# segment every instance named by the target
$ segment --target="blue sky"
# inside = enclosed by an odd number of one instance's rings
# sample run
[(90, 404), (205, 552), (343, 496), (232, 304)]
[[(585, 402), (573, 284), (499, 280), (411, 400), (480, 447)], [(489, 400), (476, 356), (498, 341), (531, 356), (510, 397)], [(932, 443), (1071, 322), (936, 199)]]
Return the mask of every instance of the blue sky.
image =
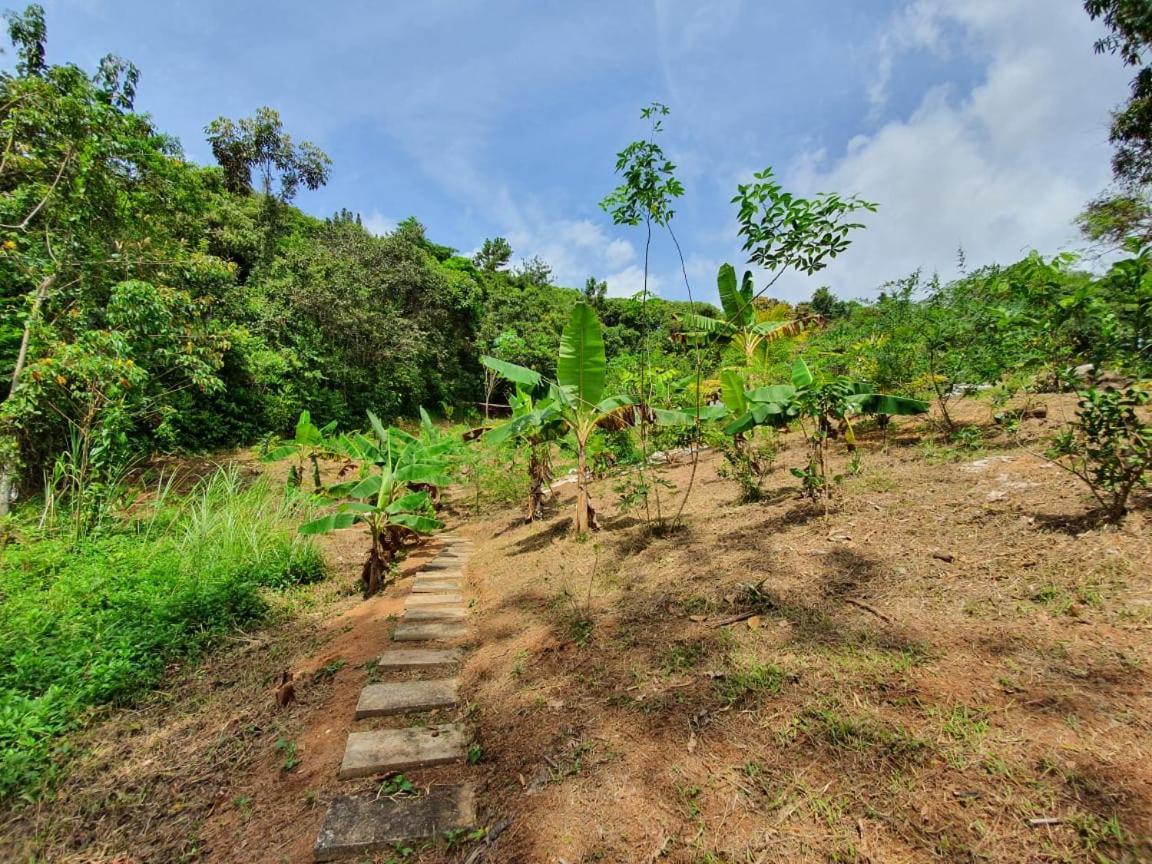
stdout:
[[(299, 195), (298, 205), (320, 216), (348, 206), (381, 232), (410, 214), (420, 218), (432, 238), (470, 253), (488, 236), (507, 235), (518, 256), (541, 255), (564, 284), (580, 285), (589, 274), (608, 279), (613, 295), (638, 289), (643, 239), (638, 229), (616, 229), (596, 204), (614, 184), (614, 153), (643, 132), (638, 109), (654, 99), (672, 108), (663, 142), (688, 190), (675, 221), (697, 298), (715, 298), (715, 269), (724, 261), (743, 264), (730, 199), (737, 183), (770, 164), (791, 189), (861, 194), (881, 205), (851, 249), (822, 275), (783, 278), (774, 294), (800, 300), (822, 283), (844, 296), (873, 296), (883, 282), (920, 268), (952, 275), (959, 246), (971, 265), (1013, 260), (1033, 247), (1050, 254), (1078, 242), (1070, 219), (1109, 182), (1108, 110), (1124, 98), (1128, 74), (1114, 58), (1094, 56), (1092, 44), (1099, 32), (1076, 0), (655, 0), (651, 2), (310, 2), (46, 0), (50, 59), (94, 68), (101, 55), (115, 51), (143, 70), (137, 106), (152, 113), (162, 129), (179, 137), (190, 159), (211, 161), (202, 130), (217, 115), (242, 116), (265, 104), (280, 110), (289, 132), (320, 145), (335, 161), (328, 187)], [(686, 295), (668, 242), (653, 247), (654, 283), (665, 297)]]

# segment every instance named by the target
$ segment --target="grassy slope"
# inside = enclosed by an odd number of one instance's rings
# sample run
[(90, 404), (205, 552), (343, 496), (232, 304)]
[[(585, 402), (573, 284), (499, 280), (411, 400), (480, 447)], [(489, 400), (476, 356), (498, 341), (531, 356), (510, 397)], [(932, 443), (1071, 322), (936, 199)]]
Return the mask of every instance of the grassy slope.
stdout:
[(69, 742), (61, 734), (82, 722), (86, 711), (106, 705), (124, 704), (157, 682), (172, 661), (193, 655), (228, 630), (263, 617), (269, 608), (263, 589), (312, 580), (323, 574), (323, 563), (313, 548), (296, 539), (296, 520), (280, 489), (262, 481), (245, 487), (235, 470), (216, 474), (183, 499), (169, 498), (112, 531), (74, 545), (57, 536), (23, 532), (3, 549), (0, 566), (0, 797), (34, 794), (57, 774)]

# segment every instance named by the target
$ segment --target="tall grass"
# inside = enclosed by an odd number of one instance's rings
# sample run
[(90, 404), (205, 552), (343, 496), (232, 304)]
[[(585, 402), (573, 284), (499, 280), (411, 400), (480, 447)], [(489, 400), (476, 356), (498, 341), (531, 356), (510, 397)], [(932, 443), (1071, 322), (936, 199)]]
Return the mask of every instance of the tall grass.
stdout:
[(68, 747), (63, 734), (77, 726), (90, 708), (126, 703), (157, 682), (170, 662), (195, 655), (228, 630), (261, 619), (269, 610), (267, 590), (315, 580), (323, 575), (323, 562), (314, 546), (300, 538), (296, 530), (301, 517), (292, 501), (262, 478), (246, 485), (235, 468), (222, 468), (181, 499), (162, 483), (153, 503), (128, 521), (77, 542), (53, 533), (31, 534), (0, 551), (0, 798), (35, 796), (53, 781)]

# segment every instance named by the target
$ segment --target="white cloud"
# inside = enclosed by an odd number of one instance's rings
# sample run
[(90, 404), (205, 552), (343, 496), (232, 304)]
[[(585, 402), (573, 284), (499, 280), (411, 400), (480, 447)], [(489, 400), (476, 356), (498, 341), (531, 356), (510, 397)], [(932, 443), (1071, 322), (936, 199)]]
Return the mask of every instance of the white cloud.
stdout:
[(362, 216), (362, 224), (365, 229), (376, 236), (382, 236), (390, 233), (394, 231), (397, 225), (397, 220), (384, 215), (378, 210), (373, 209), (367, 216)]
[[(1108, 117), (1110, 109), (1124, 97), (1127, 74), (1118, 64), (1091, 51), (1096, 31), (1078, 3), (1053, 4), (1047, 0), (921, 0), (906, 7), (894, 20), (894, 33), (914, 22), (917, 36), (893, 38), (892, 44), (926, 46), (941, 53), (952, 48), (940, 34), (952, 31), (987, 54), (984, 79), (969, 93), (959, 95), (946, 86), (929, 90), (911, 116), (889, 121), (873, 134), (857, 136), (838, 159), (814, 151), (797, 159), (786, 184), (804, 191), (833, 190), (879, 202), (880, 209), (844, 256), (811, 279), (784, 277), (779, 291), (791, 297), (803, 297), (821, 283), (844, 295), (871, 295), (884, 282), (920, 268), (953, 275), (957, 249), (963, 246), (970, 266), (1015, 260), (1033, 247), (1050, 254), (1077, 241), (1072, 219), (1109, 181)], [(899, 52), (893, 55), (893, 74), (900, 74)]]
[(611, 241), (604, 250), (604, 256), (608, 265), (614, 268), (622, 267), (632, 261), (636, 256), (636, 250), (630, 242), (619, 238)]
[[(608, 296), (617, 297), (630, 297), (644, 290), (644, 272), (642, 266), (634, 264), (606, 277)], [(647, 287), (650, 294), (659, 294), (666, 280), (651, 271), (648, 276)]]

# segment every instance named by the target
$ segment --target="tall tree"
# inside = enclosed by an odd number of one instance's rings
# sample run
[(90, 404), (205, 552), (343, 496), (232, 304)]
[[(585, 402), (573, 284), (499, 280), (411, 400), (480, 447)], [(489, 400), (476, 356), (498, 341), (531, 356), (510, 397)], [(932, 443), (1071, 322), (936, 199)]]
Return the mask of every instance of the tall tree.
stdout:
[(196, 222), (201, 174), (182, 160), (176, 144), (131, 109), (138, 74), (131, 64), (109, 55), (91, 78), (75, 65), (46, 65), (44, 11), (34, 4), (21, 15), (9, 15), (9, 35), (19, 58), (15, 74), (0, 74), (0, 250), (0, 298), (20, 325), (5, 327), (2, 361), (10, 372), (8, 394), (0, 408), (0, 513), (6, 511), (19, 462), (48, 459), (65, 435), (78, 436), (85, 447), (100, 436), (100, 452), (109, 453), (122, 443), (130, 426), (148, 411), (157, 425), (164, 394), (193, 385), (208, 391), (215, 386), (217, 324), (205, 312), (189, 285), (212, 286), (230, 278), (223, 262), (191, 253), (181, 229)]
[(513, 253), (511, 246), (505, 238), (500, 237), (485, 239), (480, 250), (476, 253), (473, 259), (474, 264), (480, 269), (489, 272), (493, 272), (504, 269), (507, 265)]
[(585, 302), (598, 313), (602, 312), (604, 307), (607, 293), (607, 282), (604, 280), (598, 280), (593, 276), (589, 276), (586, 281), (583, 293)]
[(1137, 70), (1131, 82), (1129, 100), (1113, 113), (1110, 137), (1116, 148), (1112, 162), (1115, 178), (1128, 187), (1152, 183), (1152, 68), (1147, 61), (1147, 53), (1152, 41), (1152, 2), (1148, 0), (1085, 0), (1084, 8), (1093, 20), (1100, 19), (1111, 32), (1095, 42), (1096, 53), (1118, 54), (1124, 64)]
[(270, 197), (274, 194), (283, 204), (292, 201), (301, 185), (314, 191), (327, 183), (332, 161), (319, 147), (307, 141), (296, 144), (284, 129), (279, 113), (270, 107), (260, 107), (253, 117), (235, 121), (221, 116), (208, 125), (205, 131), (214, 156), (223, 170), (227, 186), (232, 192), (248, 194), (254, 191), (252, 172), (258, 172), (261, 193)]

